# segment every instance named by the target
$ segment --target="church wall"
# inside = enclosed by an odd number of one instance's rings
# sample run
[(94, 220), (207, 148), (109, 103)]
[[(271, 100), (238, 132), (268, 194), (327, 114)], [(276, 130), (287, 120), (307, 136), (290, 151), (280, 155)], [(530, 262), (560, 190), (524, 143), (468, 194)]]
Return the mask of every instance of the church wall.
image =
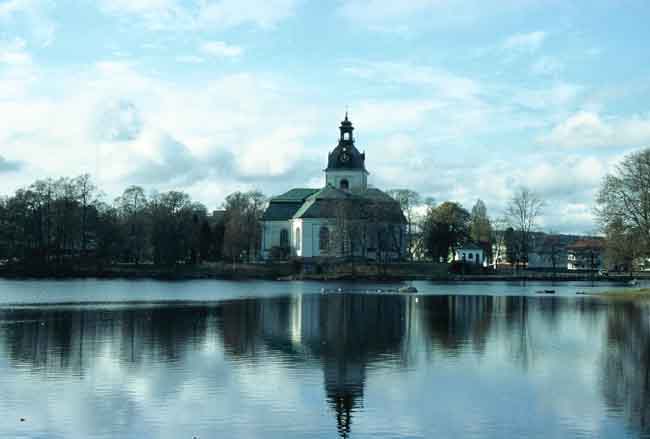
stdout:
[(326, 252), (321, 252), (320, 245), (320, 236), (321, 228), (324, 226), (328, 227), (330, 234), (330, 245), (332, 245), (332, 240), (334, 235), (335, 229), (332, 225), (330, 219), (312, 219), (308, 220), (305, 220), (305, 224), (304, 228), (309, 235), (309, 239), (311, 246), (311, 257), (332, 256)]
[(289, 221), (263, 221), (263, 228), (262, 251), (262, 257), (266, 259), (270, 256), (270, 252), (273, 247), (279, 247), (281, 243), (281, 230), (286, 229), (289, 233), (289, 244), (291, 245), (293, 241), (292, 240), (291, 225)]
[(293, 255), (299, 257), (308, 258), (326, 256), (336, 256), (335, 252), (329, 253), (320, 251), (320, 235), (321, 227), (327, 226), (330, 232), (330, 245), (333, 245), (335, 230), (330, 219), (292, 219), (291, 224), (292, 234), (300, 230), (300, 248), (296, 247), (296, 242), (295, 235), (292, 239), (292, 245), (294, 248)]

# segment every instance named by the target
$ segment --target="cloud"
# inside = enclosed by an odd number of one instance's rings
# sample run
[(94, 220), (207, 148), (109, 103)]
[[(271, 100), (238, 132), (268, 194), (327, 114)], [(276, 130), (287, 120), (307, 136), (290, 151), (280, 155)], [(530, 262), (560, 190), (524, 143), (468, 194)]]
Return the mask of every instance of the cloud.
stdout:
[(120, 99), (107, 103), (105, 107), (98, 109), (98, 113), (94, 129), (95, 137), (100, 141), (118, 142), (131, 141), (137, 139), (143, 128), (143, 122), (140, 112), (132, 101)]
[(383, 21), (388, 19), (405, 18), (417, 13), (441, 6), (443, 2), (435, 0), (414, 0), (399, 3), (388, 0), (348, 0), (350, 1), (341, 2), (340, 11), (342, 15), (351, 19), (358, 19), (370, 21)]
[(221, 0), (219, 1), (204, 2), (198, 16), (198, 20), (202, 26), (214, 26), (227, 28), (239, 26), (246, 24), (252, 24), (264, 28), (271, 28), (294, 14), (299, 0)]
[(523, 106), (539, 112), (548, 110), (551, 104), (564, 104), (577, 95), (578, 86), (560, 83), (547, 90), (530, 90), (510, 84), (492, 83), (431, 66), (426, 66), (405, 62), (355, 62), (344, 65), (341, 70), (349, 76), (359, 79), (364, 88), (372, 87), (381, 92), (382, 98), (368, 99), (353, 103), (352, 111), (356, 120), (372, 131), (419, 130), (419, 136), (428, 142), (432, 139), (467, 143), (471, 139), (490, 134), (544, 126), (539, 114), (532, 115), (530, 111), (521, 111)]
[(199, 56), (193, 55), (180, 55), (182, 56), (177, 56), (176, 59), (179, 63), (192, 64), (200, 64), (205, 62), (205, 59)]
[(528, 88), (522, 88), (511, 90), (512, 100), (516, 105), (521, 106), (527, 109), (538, 110), (569, 109), (575, 104), (584, 91), (584, 87), (580, 85), (566, 82), (557, 82), (545, 87), (532, 89)]
[(536, 75), (543, 76), (549, 76), (561, 72), (563, 68), (563, 64), (555, 58), (550, 56), (544, 56), (535, 61), (531, 66), (531, 72)]
[(338, 14), (356, 25), (361, 25), (371, 30), (407, 36), (413, 34), (414, 27), (448, 27), (456, 25), (465, 25), (476, 21), (482, 8), (478, 2), (450, 0), (413, 0), (398, 2), (391, 0), (346, 0), (339, 3)]
[(344, 73), (366, 80), (371, 80), (391, 84), (401, 84), (427, 87), (432, 91), (453, 99), (463, 99), (472, 98), (479, 94), (481, 90), (480, 82), (465, 76), (457, 75), (445, 70), (402, 62), (356, 62), (343, 67)]
[(621, 147), (644, 146), (650, 145), (650, 118), (640, 115), (623, 118), (614, 118), (604, 119), (596, 112), (582, 111), (572, 115), (565, 120), (553, 127), (549, 134), (540, 138), (541, 142), (558, 145), (567, 148), (610, 147)]
[(0, 154), (0, 173), (12, 172), (16, 172), (22, 168), (22, 163), (17, 161), (10, 161), (6, 159), (2, 156)]
[(506, 14), (523, 10), (529, 13), (531, 8), (540, 5), (548, 6), (549, 0), (494, 0), (490, 2), (490, 7), (486, 9), (484, 0), (413, 0), (397, 2), (393, 0), (339, 0), (337, 14), (357, 26), (361, 25), (370, 30), (406, 36), (417, 35), (417, 30), (425, 28), (445, 29), (472, 26), (482, 20), (492, 20)]
[[(306, 140), (323, 125), (316, 122), (319, 116), (310, 105), (298, 107), (292, 83), (274, 77), (250, 74), (221, 75), (189, 83), (168, 82), (132, 63), (112, 61), (98, 63), (71, 73), (66, 70), (40, 70), (39, 74), (56, 83), (61, 92), (51, 96), (41, 94), (38, 88), (27, 87), (10, 99), (0, 99), (0, 145), (16, 159), (29, 164), (28, 168), (2, 187), (7, 193), (45, 176), (55, 177), (90, 171), (107, 194), (114, 196), (130, 184), (140, 184), (162, 190), (174, 188), (186, 191), (212, 207), (227, 195), (226, 190), (255, 188), (264, 183), (264, 192), (277, 193), (286, 190), (286, 185), (303, 185), (315, 176), (321, 176), (322, 163), (306, 165), (312, 158)], [(295, 128), (287, 127), (286, 115), (290, 113)], [(326, 150), (318, 148), (324, 162)], [(6, 83), (0, 78), (0, 92)]]
[(506, 50), (521, 51), (532, 53), (536, 51), (540, 48), (547, 36), (546, 32), (540, 31), (533, 31), (535, 32), (524, 33), (520, 33), (509, 36), (502, 44), (502, 48)]
[(243, 51), (241, 47), (228, 44), (222, 41), (205, 41), (200, 46), (200, 50), (205, 54), (217, 57), (237, 57), (241, 55)]
[(183, 30), (224, 29), (247, 25), (251, 25), (263, 28), (272, 28), (280, 22), (293, 15), (298, 0), (191, 0), (183, 3), (177, 0), (101, 0), (100, 7), (107, 14), (124, 17), (132, 17), (141, 21), (149, 28), (155, 30)]
[(439, 202), (450, 200), (459, 202), (469, 209), (478, 197), (484, 200), (492, 217), (501, 217), (517, 186), (526, 186), (539, 193), (549, 206), (542, 217), (545, 227), (562, 232), (584, 232), (594, 228), (592, 210), (596, 192), (603, 177), (609, 170), (611, 158), (592, 155), (568, 155), (564, 153), (514, 152), (504, 159), (504, 153), (492, 158), (475, 149), (472, 156), (466, 159), (463, 146), (455, 143), (443, 148), (432, 148), (416, 134), (390, 134), (369, 144), (367, 150), (368, 163), (372, 183), (381, 188), (407, 187), (419, 192), (424, 196), (431, 196)]
[(163, 184), (167, 186), (185, 185), (202, 177), (202, 172), (206, 169), (193, 155), (187, 146), (165, 133), (154, 129), (150, 129), (131, 141), (124, 143), (105, 143), (100, 146), (100, 160), (111, 164), (111, 167), (103, 167), (104, 176), (113, 180), (124, 179), (141, 185), (154, 186)]
[(26, 49), (26, 43), (23, 39), (17, 38), (11, 41), (0, 41), (0, 64), (4, 64), (8, 66), (26, 66), (32, 64), (32, 57)]
[(0, 19), (5, 19), (19, 13), (23, 13), (33, 7), (34, 1), (30, 0), (7, 0), (0, 4)]
[(48, 46), (52, 43), (56, 28), (54, 22), (48, 17), (48, 13), (52, 5), (52, 1), (48, 0), (7, 0), (0, 3), (0, 26), (6, 26), (18, 23), (23, 25), (27, 30), (26, 34), (31, 39), (43, 47)]
[(17, 38), (10, 41), (0, 41), (0, 101), (4, 99), (11, 99), (24, 94), (35, 83), (39, 76), (33, 62), (32, 56), (27, 50), (27, 44), (23, 39)]

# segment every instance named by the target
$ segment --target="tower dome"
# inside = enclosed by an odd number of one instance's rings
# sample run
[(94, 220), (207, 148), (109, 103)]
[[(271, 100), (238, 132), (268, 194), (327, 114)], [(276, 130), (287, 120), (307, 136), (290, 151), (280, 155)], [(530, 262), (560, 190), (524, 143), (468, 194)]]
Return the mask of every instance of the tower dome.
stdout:
[(325, 169), (326, 177), (326, 183), (334, 187), (344, 190), (349, 190), (362, 191), (367, 189), (367, 178), (368, 172), (365, 167), (365, 153), (361, 153), (355, 146), (354, 129), (346, 111), (345, 117), (339, 128), (340, 132), (340, 136), (338, 144), (329, 154), (327, 168)]

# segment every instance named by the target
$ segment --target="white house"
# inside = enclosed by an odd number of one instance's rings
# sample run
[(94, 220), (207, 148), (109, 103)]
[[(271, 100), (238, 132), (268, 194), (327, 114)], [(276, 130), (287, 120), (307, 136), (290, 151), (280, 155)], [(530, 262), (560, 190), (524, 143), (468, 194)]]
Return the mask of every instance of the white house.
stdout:
[(394, 260), (403, 257), (406, 252), (406, 221), (398, 202), (379, 189), (368, 187), (368, 172), (365, 167), (365, 153), (359, 152), (355, 145), (352, 125), (347, 114), (340, 127), (340, 138), (338, 144), (328, 155), (328, 163), (325, 171), (325, 186), (319, 189), (295, 188), (271, 199), (262, 219), (263, 232), (261, 254), (264, 259), (271, 259), (291, 257), (298, 258), (329, 258), (356, 257), (370, 259)]
[(487, 257), (483, 248), (476, 244), (472, 243), (467, 243), (456, 250), (454, 256), (454, 261), (461, 261), (472, 264), (483, 266), (487, 266), (488, 262)]
[(600, 269), (603, 267), (604, 245), (604, 240), (601, 238), (593, 238), (580, 240), (567, 247), (568, 257), (567, 269), (570, 271), (595, 271)]

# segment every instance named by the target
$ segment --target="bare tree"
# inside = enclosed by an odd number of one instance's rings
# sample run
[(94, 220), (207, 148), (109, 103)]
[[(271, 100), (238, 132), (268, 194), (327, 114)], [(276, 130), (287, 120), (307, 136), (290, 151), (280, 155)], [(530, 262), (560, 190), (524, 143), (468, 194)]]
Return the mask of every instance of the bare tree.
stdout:
[(130, 186), (124, 190), (123, 194), (115, 200), (115, 204), (118, 206), (119, 212), (126, 227), (127, 240), (129, 249), (128, 250), (129, 258), (131, 258), (136, 265), (140, 262), (143, 256), (145, 247), (145, 218), (148, 201), (143, 188), (139, 186)]
[(413, 261), (415, 243), (413, 237), (414, 233), (413, 230), (413, 226), (416, 220), (416, 208), (422, 204), (422, 200), (420, 194), (415, 191), (407, 189), (393, 189), (386, 192), (398, 202), (405, 216), (407, 223), (407, 241), (406, 245), (409, 254), (409, 258)]
[(616, 234), (624, 233), (625, 235), (634, 236), (639, 240), (640, 252), (646, 256), (650, 253), (650, 148), (627, 155), (615, 169), (614, 173), (606, 176), (602, 184), (596, 200), (598, 205), (596, 209), (596, 214), (600, 223), (602, 230), (607, 232), (608, 228), (615, 226)]
[(636, 260), (644, 254), (642, 240), (638, 235), (637, 228), (626, 228), (619, 219), (616, 219), (605, 226), (605, 262), (607, 267), (611, 267), (616, 271), (626, 271), (632, 274)]
[(520, 263), (527, 264), (531, 234), (537, 227), (537, 222), (543, 211), (544, 203), (538, 194), (531, 190), (522, 186), (517, 191), (511, 199), (504, 214), (516, 233), (516, 244), (518, 248), (516, 254), (519, 255), (516, 262), (516, 266)]
[(94, 184), (89, 174), (84, 174), (77, 177), (74, 181), (76, 187), (76, 191), (81, 211), (81, 254), (84, 259), (86, 256), (88, 237), (88, 226), (90, 206), (98, 201), (94, 198), (96, 197), (97, 188)]
[(498, 267), (498, 263), (507, 260), (506, 235), (506, 230), (508, 227), (508, 219), (504, 217), (500, 217), (493, 220), (493, 228), (491, 229), (492, 259), (496, 270)]
[(491, 242), (492, 238), (492, 225), (487, 213), (487, 209), (485, 203), (480, 199), (478, 199), (471, 211), (469, 234), (470, 239), (473, 241), (483, 249), (488, 260), (492, 260), (492, 246)]
[(223, 206), (225, 211), (224, 251), (226, 255), (234, 261), (244, 258), (249, 262), (255, 258), (261, 246), (261, 227), (260, 223), (266, 204), (266, 197), (258, 191), (250, 191), (248, 192), (236, 192), (228, 195)]

